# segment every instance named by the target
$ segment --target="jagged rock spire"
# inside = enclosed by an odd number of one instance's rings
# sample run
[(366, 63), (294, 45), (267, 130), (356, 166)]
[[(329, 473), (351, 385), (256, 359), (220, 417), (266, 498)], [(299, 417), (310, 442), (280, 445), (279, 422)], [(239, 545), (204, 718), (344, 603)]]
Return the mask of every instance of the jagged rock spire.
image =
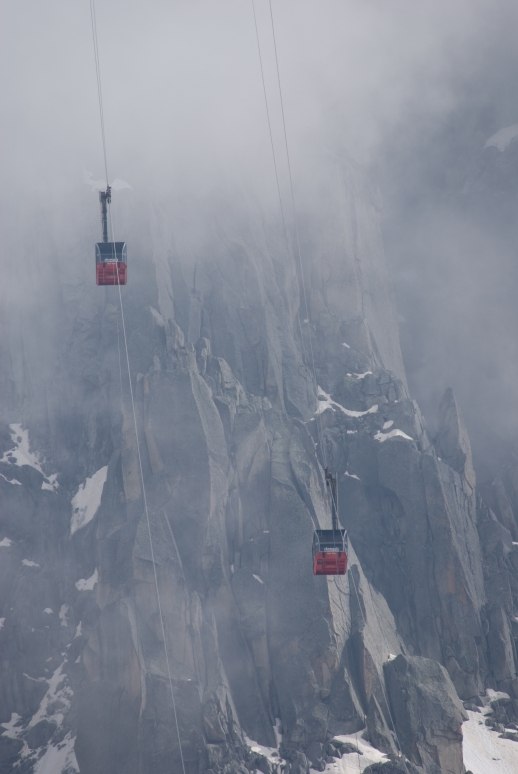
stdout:
[(450, 467), (458, 472), (469, 486), (471, 491), (475, 489), (476, 483), (476, 478), (473, 466), (470, 441), (455, 397), (452, 388), (447, 388), (439, 406), (437, 418), (438, 433), (437, 440), (438, 449), (442, 458)]

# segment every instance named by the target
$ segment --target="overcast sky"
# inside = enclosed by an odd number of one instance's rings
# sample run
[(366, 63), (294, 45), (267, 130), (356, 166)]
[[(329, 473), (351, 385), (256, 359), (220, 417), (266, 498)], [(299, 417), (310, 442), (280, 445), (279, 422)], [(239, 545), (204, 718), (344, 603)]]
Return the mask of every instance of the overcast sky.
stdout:
[[(516, 289), (518, 280), (515, 215), (518, 200), (515, 179), (518, 143), (484, 149), (487, 139), (499, 129), (518, 123), (516, 31), (518, 27), (518, 4), (512, 0), (272, 0), (296, 193), (301, 201), (312, 201), (313, 158), (320, 152), (343, 150), (377, 171), (384, 198), (384, 234), (401, 317), (402, 343), (411, 386), (431, 422), (445, 386), (453, 386), (481, 455), (485, 444), (494, 454), (498, 437), (511, 443), (518, 431), (516, 388), (518, 376)], [(96, 0), (110, 178), (124, 179), (138, 192), (204, 197), (244, 187), (266, 206), (277, 206), (251, 0)], [(95, 181), (104, 178), (89, 5), (88, 0), (4, 0), (0, 12), (0, 113), (3, 223), (10, 222), (12, 211), (55, 211), (79, 190), (89, 193), (85, 176)], [(267, 0), (255, 0), (276, 147), (283, 143)], [(279, 150), (281, 185), (287, 186), (286, 168)]]

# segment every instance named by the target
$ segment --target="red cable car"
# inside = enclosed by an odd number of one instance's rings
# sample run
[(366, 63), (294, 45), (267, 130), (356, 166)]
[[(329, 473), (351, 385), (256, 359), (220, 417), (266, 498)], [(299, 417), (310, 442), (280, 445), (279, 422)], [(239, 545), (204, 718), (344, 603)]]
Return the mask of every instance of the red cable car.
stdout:
[(326, 468), (325, 473), (326, 485), (330, 491), (332, 510), (332, 530), (316, 530), (313, 539), (313, 575), (345, 575), (347, 571), (348, 554), (348, 540), (346, 530), (341, 528), (338, 522), (337, 511), (337, 486), (336, 475), (331, 474)]
[(96, 244), (96, 285), (126, 285), (127, 281), (127, 252), (126, 243), (122, 242), (108, 242), (107, 213), (107, 206), (111, 201), (111, 189), (109, 185), (104, 193), (102, 190), (99, 194), (101, 206), (101, 217), (103, 233), (103, 242)]
[(104, 242), (96, 244), (96, 285), (126, 285), (127, 281), (127, 252), (126, 243), (122, 242)]

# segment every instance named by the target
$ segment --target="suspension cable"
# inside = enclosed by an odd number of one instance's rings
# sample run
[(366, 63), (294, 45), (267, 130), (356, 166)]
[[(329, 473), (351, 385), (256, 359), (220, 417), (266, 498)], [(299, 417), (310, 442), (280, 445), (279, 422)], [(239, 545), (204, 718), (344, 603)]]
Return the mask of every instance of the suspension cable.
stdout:
[[(384, 681), (379, 674), (377, 665), (375, 663), (375, 668), (376, 670), (387, 709), (394, 731), (397, 742), (398, 750), (404, 766), (408, 774), (408, 769), (399, 738), (396, 725), (391, 711), (385, 687)], [(364, 614), (354, 576), (354, 573), (349, 572), (349, 577), (351, 577), (358, 605), (363, 621), (364, 627), (367, 628), (367, 622)], [(376, 606), (371, 593), (371, 598), (378, 625), (383, 638), (384, 638), (383, 629), (382, 629), (377, 615)]]
[(106, 187), (109, 183), (105, 134), (104, 111), (102, 95), (101, 74), (100, 67), (96, 19), (95, 4), (95, 0), (90, 0), (90, 13), (94, 53), (95, 62), (98, 97), (100, 116), (101, 129), (103, 153), (104, 164), (106, 180)]
[[(286, 125), (278, 56), (272, 4), (272, 0), (269, 0), (269, 7), (276, 66), (277, 78), (280, 100), (285, 146), (288, 170), (297, 249), (305, 307), (309, 323), (309, 312), (300, 243), (300, 238), (296, 214), (296, 209), (290, 156)], [(408, 770), (402, 751), (395, 723), (393, 719), (385, 689), (384, 682), (378, 675), (387, 708), (394, 730), (400, 754), (403, 758), (404, 768)], [(327, 469), (327, 457), (321, 422), (319, 424), (319, 414), (317, 414), (316, 419), (325, 466)], [(312, 368), (314, 379), (318, 386), (310, 328), (309, 333), (309, 342)], [(366, 622), (360, 602), (353, 573), (348, 573), (351, 575), (359, 609), (366, 628)], [(330, 492), (338, 516), (338, 505), (337, 498)], [(375, 611), (379, 626), (379, 620)]]
[[(116, 320), (117, 336), (118, 359), (119, 365), (120, 392), (120, 401), (121, 413), (123, 406), (123, 393), (122, 370), (121, 353), (120, 346), (119, 325), (118, 316)], [(117, 267), (117, 279), (119, 279), (118, 274), (118, 264)]]
[(260, 42), (255, 5), (255, 0), (252, 0), (252, 4), (259, 60), (264, 98), (269, 132), (270, 142), (274, 168), (281, 215), (285, 240), (288, 251), (289, 249), (289, 243), (285, 219), (279, 180), (278, 170), (273, 137), (265, 80)]
[[(295, 202), (291, 163), (285, 117), (284, 105), (276, 40), (275, 27), (271, 0), (269, 0), (269, 5), (277, 78), (280, 101), (285, 148), (290, 186), (291, 200), (293, 215), (298, 259), (300, 271), (304, 302), (308, 321), (309, 335), (309, 345), (313, 377), (318, 388), (311, 332), (310, 315), (306, 289), (300, 243), (300, 239)], [(321, 422), (318, 412), (316, 416), (317, 429), (317, 433), (319, 437), (325, 467), (327, 468), (327, 455)], [(303, 346), (304, 348), (304, 340), (302, 337)]]
[[(255, 0), (252, 0), (252, 4), (257, 45), (265, 106), (270, 140), (270, 145), (275, 173), (276, 183), (284, 235), (288, 255), (292, 253), (291, 242), (288, 237), (279, 179), (278, 169), (272, 130), (270, 114), (263, 64), (263, 59), (261, 49), (255, 4)], [(300, 314), (297, 314), (298, 325), (303, 353), (303, 363), (307, 363), (307, 357), (303, 333), (300, 318)], [(317, 426), (317, 435), (318, 433), (318, 424)]]
[[(286, 226), (275, 151), (265, 79), (255, 5), (256, 1), (252, 0), (254, 20), (264, 98), (268, 124), (271, 148), (282, 220), (287, 248), (290, 249)], [(285, 145), (287, 156), (292, 205), (302, 283), (303, 287), (304, 301), (309, 324), (309, 312), (301, 258), (300, 243), (296, 217), (290, 159), (288, 146), (281, 87), (272, 10), (270, 1), (270, 15), (272, 27), (277, 73), (277, 78), (279, 90), (283, 123)], [(327, 467), (327, 456), (321, 422), (317, 413), (316, 418), (317, 435), (324, 460), (324, 466)], [(297, 318), (303, 353), (304, 363), (308, 362), (304, 337), (300, 317), (300, 307)], [(309, 329), (309, 336), (313, 378), (318, 387), (314, 362), (311, 337), (311, 332)]]
[(150, 522), (144, 479), (137, 420), (131, 374), (125, 322), (122, 300), (121, 287), (119, 282), (118, 287), (122, 323), (123, 337), (125, 350), (133, 418), (137, 448), (140, 476), (141, 480), (145, 513), (150, 546), (156, 592), (167, 666), (169, 683), (172, 701), (176, 729), (179, 745), (183, 774), (185, 774), (185, 767), (176, 706), (173, 687), (165, 627), (160, 596)]
[[(131, 372), (121, 288), (117, 265), (117, 283), (121, 316), (123, 336), (134, 427), (144, 508), (147, 526), (154, 577), (158, 609), (160, 620), (168, 674), (168, 679), (172, 701), (175, 724), (178, 740), (183, 774), (186, 774), (175, 699), (172, 678), (165, 626), (160, 594), (150, 522), (149, 512), (146, 493), (135, 403), (131, 376)], [(97, 38), (97, 29), (95, 11), (95, 0), (90, 0), (90, 8), (95, 59), (101, 127), (103, 150), (106, 178), (106, 184), (108, 187), (108, 171), (102, 95), (99, 53)], [(111, 206), (108, 208), (112, 240), (115, 242)], [(119, 363), (120, 361), (120, 345), (119, 347)]]

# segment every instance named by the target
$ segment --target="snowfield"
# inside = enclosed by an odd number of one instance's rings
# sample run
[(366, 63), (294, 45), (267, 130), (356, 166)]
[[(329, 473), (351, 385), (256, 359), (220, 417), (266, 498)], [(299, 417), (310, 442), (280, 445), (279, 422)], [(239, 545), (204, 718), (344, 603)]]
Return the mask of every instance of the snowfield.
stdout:
[(462, 725), (463, 735), (463, 754), (466, 770), (471, 771), (475, 774), (518, 774), (518, 743), (508, 739), (501, 739), (496, 732), (492, 731), (484, 724), (485, 714), (468, 711), (469, 720)]

